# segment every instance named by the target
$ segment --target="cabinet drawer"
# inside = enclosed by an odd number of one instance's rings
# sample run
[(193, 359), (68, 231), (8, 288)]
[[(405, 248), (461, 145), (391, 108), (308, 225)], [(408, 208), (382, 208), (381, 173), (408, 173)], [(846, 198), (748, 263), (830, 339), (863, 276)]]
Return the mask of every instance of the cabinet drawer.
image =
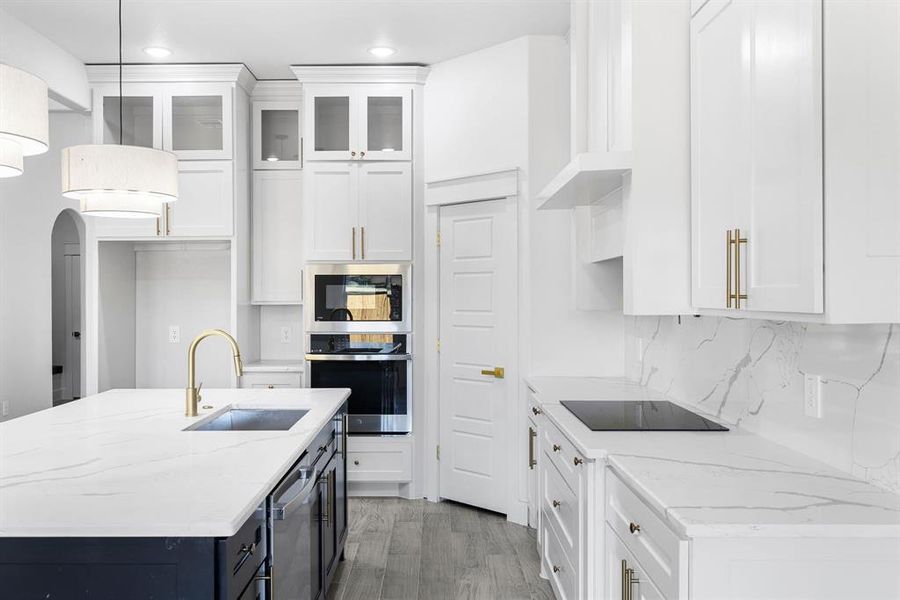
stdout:
[(261, 505), (242, 526), (238, 532), (229, 538), (216, 540), (216, 559), (219, 565), (217, 578), (218, 598), (233, 600), (239, 597), (257, 575), (267, 555), (265, 508)]
[(657, 515), (608, 468), (606, 479), (607, 488), (606, 497), (606, 519), (610, 527), (618, 536), (641, 565), (643, 569), (659, 588), (667, 598), (678, 598), (679, 587), (687, 583), (687, 542), (678, 538)]
[(286, 373), (258, 372), (250, 372), (243, 375), (241, 379), (240, 387), (244, 389), (264, 389), (287, 388), (301, 388), (301, 374), (296, 372)]
[(352, 437), (348, 441), (348, 448), (347, 477), (350, 482), (406, 482), (411, 480), (411, 473), (412, 465), (410, 445), (407, 441), (397, 441), (375, 438), (368, 440)]
[(585, 459), (567, 439), (549, 420), (545, 419), (541, 437), (541, 447), (544, 458), (556, 465), (563, 479), (573, 491), (578, 492), (579, 481), (585, 466)]
[(578, 597), (577, 586), (578, 579), (576, 570), (567, 556), (557, 535), (550, 523), (549, 519), (544, 518), (542, 522), (542, 560), (545, 572), (548, 577), (557, 600), (574, 600)]
[[(569, 557), (577, 557), (579, 545), (579, 517), (580, 511), (577, 490), (572, 490), (565, 481), (553, 462), (549, 462), (542, 470), (543, 481), (541, 482), (542, 498), (542, 509), (547, 518), (552, 521), (559, 535), (559, 539)], [(571, 562), (577, 563), (576, 559)]]

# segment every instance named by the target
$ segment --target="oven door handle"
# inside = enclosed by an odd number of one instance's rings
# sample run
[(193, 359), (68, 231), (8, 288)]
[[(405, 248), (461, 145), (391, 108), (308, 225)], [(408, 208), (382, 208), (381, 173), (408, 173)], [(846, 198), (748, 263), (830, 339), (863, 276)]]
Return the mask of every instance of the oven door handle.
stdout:
[(309, 353), (304, 356), (309, 361), (410, 361), (412, 358), (411, 354), (311, 354)]

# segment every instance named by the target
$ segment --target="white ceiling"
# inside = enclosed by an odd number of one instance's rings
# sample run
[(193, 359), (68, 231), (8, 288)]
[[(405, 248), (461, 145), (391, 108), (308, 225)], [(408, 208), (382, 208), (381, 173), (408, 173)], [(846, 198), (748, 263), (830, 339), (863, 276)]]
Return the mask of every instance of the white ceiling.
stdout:
[[(568, 28), (568, 0), (127, 0), (123, 0), (124, 62), (243, 62), (261, 79), (291, 78), (290, 64), (383, 63), (434, 63), (527, 34), (564, 34)], [(0, 6), (86, 63), (117, 62), (117, 0), (3, 0)], [(141, 51), (146, 46), (167, 46), (174, 54), (164, 60), (154, 60)], [(368, 47), (386, 45), (399, 50), (391, 58), (379, 60), (367, 53)]]

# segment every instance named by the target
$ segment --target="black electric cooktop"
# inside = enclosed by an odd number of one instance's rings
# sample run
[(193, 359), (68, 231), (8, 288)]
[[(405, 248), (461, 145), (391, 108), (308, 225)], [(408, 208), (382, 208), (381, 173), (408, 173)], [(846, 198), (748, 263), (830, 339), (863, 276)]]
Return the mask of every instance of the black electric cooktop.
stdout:
[(561, 404), (571, 412), (593, 431), (729, 431), (725, 427), (668, 401), (562, 401)]

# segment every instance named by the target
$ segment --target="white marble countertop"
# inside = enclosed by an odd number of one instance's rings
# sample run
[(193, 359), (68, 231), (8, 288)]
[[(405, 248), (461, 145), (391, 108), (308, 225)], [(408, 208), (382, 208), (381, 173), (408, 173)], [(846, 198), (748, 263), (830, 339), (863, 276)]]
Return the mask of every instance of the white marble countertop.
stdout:
[(258, 372), (266, 372), (289, 373), (294, 372), (298, 373), (303, 372), (303, 366), (304, 362), (301, 360), (260, 360), (243, 364), (243, 369), (245, 373)]
[[(605, 462), (683, 537), (900, 537), (900, 496), (896, 495), (759, 436), (736, 429), (726, 432), (593, 432), (558, 402), (565, 400), (629, 400), (666, 399), (664, 395), (619, 378), (568, 378), (536, 377), (525, 381), (535, 392), (545, 414), (587, 458)], [(693, 406), (683, 406), (711, 418)]]
[[(226, 537), (235, 533), (349, 396), (347, 389), (203, 390), (202, 405), (214, 406), (191, 418), (184, 416), (184, 389), (172, 390), (114, 390), (0, 423), (0, 537)], [(228, 406), (298, 408), (310, 410), (288, 431), (182, 431), (186, 427)]]

